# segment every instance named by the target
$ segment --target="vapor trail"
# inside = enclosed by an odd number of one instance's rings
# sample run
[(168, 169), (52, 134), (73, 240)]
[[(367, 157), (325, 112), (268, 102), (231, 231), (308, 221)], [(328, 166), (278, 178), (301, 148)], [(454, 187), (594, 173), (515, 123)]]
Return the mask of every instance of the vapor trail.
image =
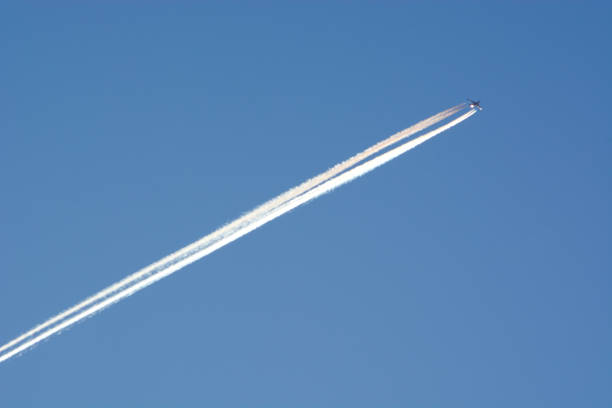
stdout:
[(108, 296), (133, 282), (137, 281), (177, 260), (218, 240), (247, 224), (254, 219), (262, 215), (281, 204), (320, 184), (386, 148), (423, 130), (451, 116), (465, 108), (466, 103), (462, 103), (439, 113), (391, 136), (367, 149), (338, 164), (326, 171), (310, 179), (261, 205), (248, 213), (208, 235), (115, 283), (37, 326), (0, 347), (0, 353), (18, 343), (90, 305)]
[[(372, 159), (337, 176), (271, 209), (265, 214), (206, 247), (190, 254), (167, 266), (153, 274), (89, 307), (69, 318), (62, 320), (56, 317), (52, 318), (56, 321), (61, 320), (61, 323), (49, 328), (35, 337), (23, 343), (0, 356), (0, 362), (4, 361), (77, 322), (134, 293), (194, 262), (252, 231), (293, 209), (365, 174), (370, 171), (391, 160), (472, 116), (476, 111), (472, 110), (458, 118), (442, 126)], [(5, 345), (3, 350), (21, 341), (16, 339)], [(42, 330), (34, 330), (34, 334)]]

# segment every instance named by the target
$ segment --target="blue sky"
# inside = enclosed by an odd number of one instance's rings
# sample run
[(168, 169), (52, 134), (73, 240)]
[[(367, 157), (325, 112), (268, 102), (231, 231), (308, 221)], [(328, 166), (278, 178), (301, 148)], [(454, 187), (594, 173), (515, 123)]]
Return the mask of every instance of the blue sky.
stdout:
[(0, 344), (7, 341), (45, 319), (123, 277), (202, 236), (266, 200), (401, 129), (470, 97), (481, 99), (485, 110), (457, 127), (361, 179), (284, 216), (227, 247), (0, 366), (1, 406), (269, 406), (606, 407), (612, 405), (611, 300), (611, 144), (609, 126), (611, 7), (606, 3), (519, 2), (504, 4), (469, 2), (389, 2), (183, 4), (122, 2), (95, 5), (26, 3), (0, 6), (1, 91), (0, 206)]

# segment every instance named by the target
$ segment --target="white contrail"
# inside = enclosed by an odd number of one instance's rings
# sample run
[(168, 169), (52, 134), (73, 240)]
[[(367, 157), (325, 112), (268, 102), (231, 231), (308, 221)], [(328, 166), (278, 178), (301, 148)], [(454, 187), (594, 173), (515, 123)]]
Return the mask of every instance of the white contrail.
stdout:
[(243, 216), (185, 247), (140, 270), (113, 284), (72, 307), (51, 318), (11, 341), (0, 347), (0, 352), (7, 349), (88, 306), (106, 297), (132, 283), (143, 278), (189, 254), (200, 249), (240, 228), (256, 218), (287, 201), (322, 183), (384, 149), (451, 116), (465, 108), (466, 104), (462, 103), (439, 113), (387, 138), (371, 147), (336, 165), (323, 173), (310, 179), (261, 205)]
[(293, 209), (365, 174), (430, 139), (442, 132), (472, 116), (476, 111), (472, 110), (458, 118), (440, 127), (376, 157), (325, 182), (270, 211), (258, 219), (200, 251), (196, 252), (132, 285), (77, 314), (46, 330), (44, 332), (0, 356), (0, 362), (4, 361), (36, 344), (54, 334), (120, 300), (142, 289), (192, 263), (267, 223)]

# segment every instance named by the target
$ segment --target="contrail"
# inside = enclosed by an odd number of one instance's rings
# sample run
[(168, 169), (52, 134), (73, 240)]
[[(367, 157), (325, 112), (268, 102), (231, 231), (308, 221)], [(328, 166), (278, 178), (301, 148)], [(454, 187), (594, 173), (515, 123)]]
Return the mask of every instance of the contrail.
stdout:
[[(208, 246), (172, 263), (134, 284), (112, 295), (54, 326), (49, 328), (37, 336), (23, 343), (0, 356), (0, 362), (4, 361), (77, 322), (138, 291), (192, 263), (293, 209), (365, 174), (370, 171), (391, 160), (472, 116), (476, 111), (472, 110), (458, 118), (440, 127), (376, 157), (335, 177), (324, 182), (268, 211), (264, 215), (230, 234), (225, 236)], [(15, 339), (2, 348), (5, 349), (19, 343), (23, 338), (23, 334), (20, 340)], [(56, 317), (52, 318), (56, 321), (62, 320)], [(34, 329), (34, 333), (41, 331)]]
[(465, 108), (466, 104), (462, 103), (439, 113), (391, 136), (386, 139), (340, 163), (319, 175), (314, 177), (270, 200), (232, 222), (220, 228), (212, 233), (144, 268), (132, 274), (46, 321), (4, 345), (0, 347), (0, 353), (27, 338), (37, 333), (88, 306), (106, 297), (131, 283), (141, 279), (172, 262), (204, 247), (243, 226), (258, 217), (285, 202), (320, 184), (386, 148), (427, 128), (451, 116)]

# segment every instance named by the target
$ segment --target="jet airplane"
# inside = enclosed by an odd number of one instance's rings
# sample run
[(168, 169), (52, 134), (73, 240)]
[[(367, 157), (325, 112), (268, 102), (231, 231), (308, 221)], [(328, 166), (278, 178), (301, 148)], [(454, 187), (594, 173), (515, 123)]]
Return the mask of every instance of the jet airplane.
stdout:
[(477, 108), (482, 111), (483, 108), (480, 105), (480, 101), (476, 101), (469, 99), (466, 100), (470, 102), (470, 108)]

